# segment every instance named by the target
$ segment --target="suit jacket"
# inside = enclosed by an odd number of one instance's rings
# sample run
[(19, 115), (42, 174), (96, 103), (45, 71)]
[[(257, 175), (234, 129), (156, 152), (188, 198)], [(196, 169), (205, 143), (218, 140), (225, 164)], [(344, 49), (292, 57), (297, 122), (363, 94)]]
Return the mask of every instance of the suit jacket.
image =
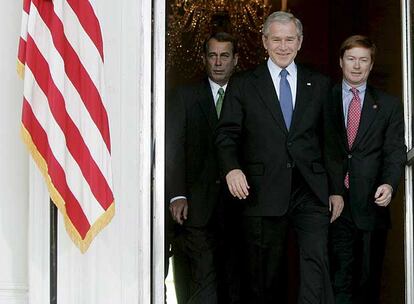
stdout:
[(196, 85), (180, 87), (175, 90), (168, 99), (166, 107), (166, 197), (168, 205), (171, 198), (178, 196), (186, 196), (189, 205), (188, 216), (185, 225), (199, 227), (207, 224), (217, 203), (220, 189), (219, 173), (214, 144), (214, 131), (218, 120), (209, 82), (206, 78), (204, 81)]
[(323, 152), (321, 147), (323, 139), (323, 118), (324, 108), (329, 99), (330, 93), (329, 79), (300, 65), (297, 66), (297, 91), (295, 107), (289, 132), (286, 128), (275, 88), (266, 62), (252, 71), (232, 78), (227, 89), (220, 119), (217, 130), (216, 142), (219, 161), (223, 174), (227, 174), (230, 170), (240, 168), (245, 174), (251, 190), (246, 202), (245, 215), (252, 216), (279, 216), (284, 214), (288, 208), (291, 194), (292, 174), (292, 169), (297, 168), (314, 193), (323, 203), (328, 204), (328, 187), (327, 176), (323, 162)]
[(335, 153), (328, 158), (332, 160), (337, 160), (341, 165), (337, 175), (341, 176), (336, 185), (337, 192), (344, 192), (344, 177), (348, 171), (350, 176), (349, 202), (352, 212), (352, 216), (356, 224), (360, 229), (369, 230), (388, 227), (390, 223), (389, 208), (379, 207), (374, 203), (374, 195), (378, 186), (382, 184), (388, 184), (392, 186), (394, 195), (404, 171), (404, 167), (406, 160), (406, 148), (404, 142), (404, 124), (402, 104), (395, 98), (368, 85), (365, 94), (357, 136), (350, 150), (348, 146), (342, 101), (342, 85), (338, 84), (333, 89), (332, 117), (334, 122), (332, 140), (336, 142), (337, 149), (331, 151)]

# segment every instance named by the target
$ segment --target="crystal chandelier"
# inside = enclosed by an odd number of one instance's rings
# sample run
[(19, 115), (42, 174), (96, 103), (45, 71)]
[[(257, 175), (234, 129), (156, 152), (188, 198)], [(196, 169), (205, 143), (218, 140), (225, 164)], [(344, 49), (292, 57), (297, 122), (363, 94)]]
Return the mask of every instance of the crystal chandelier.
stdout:
[(167, 39), (167, 73), (173, 70), (175, 74), (184, 79), (191, 79), (199, 74), (204, 69), (202, 60), (203, 50), (203, 42), (210, 34), (220, 31), (225, 31), (230, 33), (238, 39), (239, 55), (239, 68), (243, 70), (251, 67), (261, 62), (265, 59), (265, 53), (262, 47), (261, 32), (262, 25), (270, 10), (269, 0), (171, 0), (168, 12)]

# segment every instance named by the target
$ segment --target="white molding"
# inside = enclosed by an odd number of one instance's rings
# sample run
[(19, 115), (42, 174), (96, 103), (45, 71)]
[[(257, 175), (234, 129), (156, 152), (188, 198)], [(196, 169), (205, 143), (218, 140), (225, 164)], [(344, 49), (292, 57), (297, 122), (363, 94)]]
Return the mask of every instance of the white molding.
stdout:
[(164, 166), (165, 108), (165, 31), (166, 27), (165, 22), (166, 17), (165, 6), (165, 0), (154, 0), (154, 51), (153, 60), (154, 64), (153, 71), (154, 102), (153, 121), (154, 132), (153, 139), (155, 151), (154, 168), (153, 201), (153, 266), (152, 271), (153, 275), (152, 286), (152, 293), (153, 303), (158, 304), (164, 303), (165, 292), (164, 287), (164, 204)]
[(13, 292), (5, 292), (1, 290), (0, 291), (0, 304), (28, 304), (28, 294), (27, 292), (23, 293)]
[(18, 283), (6, 282), (2, 281), (4, 282), (0, 282), (0, 304), (27, 304), (28, 302), (28, 287), (26, 283)]
[(27, 292), (28, 290), (28, 285), (25, 283), (8, 282), (0, 281), (0, 292), (10, 290), (14, 290), (17, 292)]
[[(139, 191), (139, 200), (135, 203), (139, 204), (138, 213), (138, 230), (140, 243), (138, 249), (138, 261), (137, 278), (139, 286), (138, 304), (147, 304), (151, 303), (151, 211), (151, 190), (152, 146), (151, 122), (152, 114), (151, 90), (152, 72), (151, 68), (152, 48), (152, 0), (140, 0), (139, 15), (137, 19), (132, 18), (131, 24), (138, 24), (138, 29), (135, 25), (136, 32), (132, 34), (138, 35), (136, 47), (134, 50), (137, 61), (138, 92), (137, 96), (139, 105), (138, 110), (138, 136), (139, 140), (138, 157), (139, 164), (136, 169), (139, 173), (138, 189)], [(126, 32), (126, 39), (130, 39), (130, 33)], [(125, 68), (128, 68), (127, 61), (130, 58), (126, 57)], [(127, 298), (125, 303), (130, 303)], [(128, 5), (124, 9), (129, 10)]]
[[(413, 55), (411, 45), (412, 41), (411, 22), (411, 13), (410, 0), (401, 0), (402, 32), (402, 57), (403, 75), (402, 73), (403, 85), (404, 117), (405, 123), (405, 138), (408, 149), (412, 149), (412, 102), (412, 95), (413, 97), (412, 86), (413, 81), (412, 74), (412, 57)], [(414, 254), (413, 225), (414, 221), (413, 216), (413, 168), (407, 165), (405, 172), (405, 234), (404, 238), (405, 242), (405, 304), (414, 304)]]

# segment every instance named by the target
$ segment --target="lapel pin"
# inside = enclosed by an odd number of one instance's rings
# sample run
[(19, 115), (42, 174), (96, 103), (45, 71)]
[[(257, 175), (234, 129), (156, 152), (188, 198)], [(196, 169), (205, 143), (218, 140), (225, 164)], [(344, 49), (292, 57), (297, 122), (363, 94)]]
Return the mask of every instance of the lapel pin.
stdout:
[(311, 86), (311, 83), (309, 82), (305, 84), (308, 86)]
[(371, 107), (373, 107), (373, 109), (377, 109), (379, 107), (375, 104)]

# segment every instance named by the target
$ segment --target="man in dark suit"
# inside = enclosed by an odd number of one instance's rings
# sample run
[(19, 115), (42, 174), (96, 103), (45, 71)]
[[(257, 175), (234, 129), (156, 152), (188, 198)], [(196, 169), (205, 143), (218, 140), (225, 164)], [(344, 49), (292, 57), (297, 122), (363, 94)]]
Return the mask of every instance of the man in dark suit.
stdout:
[(333, 92), (332, 117), (335, 122), (333, 131), (336, 135), (329, 138), (334, 141), (337, 148), (329, 151), (334, 153), (328, 156), (331, 163), (338, 163), (340, 171), (333, 174), (341, 177), (334, 187), (336, 192), (343, 195), (345, 200), (344, 208), (340, 216), (331, 226), (333, 282), (336, 304), (355, 303), (379, 303), (379, 291), (381, 280), (381, 273), (387, 230), (390, 226), (389, 204), (402, 176), (406, 159), (406, 148), (404, 144), (404, 125), (402, 105), (397, 99), (378, 90), (367, 84), (367, 80), (374, 63), (376, 48), (373, 42), (365, 36), (356, 35), (344, 40), (340, 50), (340, 64), (343, 74), (343, 82), (334, 87)]
[(330, 83), (327, 78), (294, 62), (297, 53), (301, 47), (303, 37), (301, 22), (288, 12), (275, 12), (268, 17), (263, 26), (263, 44), (269, 55), (268, 61), (250, 72), (235, 76), (230, 81), (217, 131), (216, 143), (219, 161), (230, 191), (244, 206), (243, 226), (245, 267), (242, 290), (244, 303), (286, 303), (286, 274), (283, 270), (285, 262), (286, 237), (289, 223), (293, 226), (298, 240), (300, 256), (300, 287), (298, 293), (298, 303), (333, 304), (333, 297), (329, 274), (327, 245), (329, 223), (336, 218), (339, 206), (337, 195), (328, 200), (328, 182), (323, 159), (324, 108), (330, 97)]
[(173, 220), (178, 224), (177, 233), (172, 242), (175, 280), (178, 303), (211, 304), (217, 303), (217, 273), (215, 265), (217, 238), (216, 232), (219, 219), (218, 210), (220, 195), (220, 178), (214, 143), (214, 133), (228, 81), (237, 63), (238, 59), (235, 39), (227, 33), (218, 33), (211, 36), (204, 45), (204, 61), (208, 78), (196, 85), (179, 87), (168, 100), (166, 111), (166, 196), (169, 209)]

